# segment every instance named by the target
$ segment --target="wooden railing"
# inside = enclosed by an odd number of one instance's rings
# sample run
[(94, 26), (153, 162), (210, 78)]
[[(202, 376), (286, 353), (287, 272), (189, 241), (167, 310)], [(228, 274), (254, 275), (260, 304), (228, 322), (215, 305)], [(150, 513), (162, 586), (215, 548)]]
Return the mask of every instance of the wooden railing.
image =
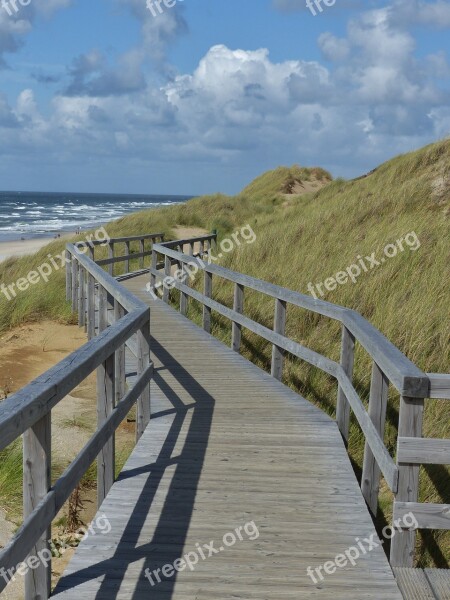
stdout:
[[(211, 236), (206, 247), (203, 238), (154, 244), (151, 273), (151, 288), (155, 294), (157, 282), (163, 285), (163, 300), (169, 303), (170, 289), (177, 289), (180, 293), (180, 311), (186, 315), (189, 297), (197, 301), (203, 306), (203, 328), (210, 334), (212, 310), (232, 322), (231, 348), (238, 353), (241, 349), (242, 327), (272, 343), (271, 374), (282, 381), (284, 354), (288, 353), (314, 366), (336, 379), (338, 386), (336, 413), (337, 424), (344, 439), (348, 440), (351, 410), (353, 412), (365, 437), (365, 446), (361, 486), (363, 495), (372, 514), (376, 515), (382, 474), (394, 497), (394, 520), (413, 510), (420, 528), (450, 528), (450, 505), (418, 504), (420, 462), (450, 463), (450, 440), (422, 440), (422, 418), (425, 398), (450, 398), (450, 375), (426, 374), (419, 369), (386, 338), (357, 312), (259, 280), (208, 262), (207, 257)], [(288, 338), (285, 334), (287, 305), (292, 305), (335, 320), (342, 324), (341, 359), (338, 363)], [(399, 445), (396, 460), (392, 458), (384, 443), (384, 437), (389, 387), (390, 383), (400, 392)], [(356, 341), (366, 350), (373, 362), (369, 404), (367, 411), (353, 384), (353, 372)], [(274, 299), (274, 326), (270, 329), (244, 315), (245, 290), (254, 290)], [(391, 544), (391, 565), (396, 566), (413, 566), (416, 531), (398, 527)], [(213, 276), (234, 283), (234, 301), (232, 309), (213, 299)], [(203, 293), (189, 285), (186, 277), (173, 277), (170, 270), (175, 263), (183, 272), (194, 267), (204, 274)], [(193, 256), (195, 242), (201, 242), (198, 257)], [(190, 250), (184, 254), (185, 245)]]
[[(45, 600), (50, 596), (51, 566), (50, 561), (38, 561), (45, 551), (49, 557), (49, 542), (52, 522), (93, 462), (97, 459), (97, 495), (99, 506), (113, 484), (115, 473), (114, 433), (136, 403), (136, 439), (140, 438), (150, 419), (150, 384), (153, 368), (150, 358), (150, 312), (148, 306), (129, 292), (93, 261), (94, 243), (90, 243), (90, 257), (84, 255), (74, 244), (68, 244), (67, 295), (74, 310), (78, 310), (80, 325), (86, 325), (90, 341), (33, 382), (0, 404), (0, 451), (23, 435), (23, 490), (24, 522), (12, 539), (0, 553), (0, 569), (13, 570), (28, 557), (34, 565), (25, 576), (25, 600)], [(97, 431), (57, 481), (51, 485), (51, 414), (56, 405), (97, 369)], [(132, 388), (127, 391), (125, 367), (125, 344), (133, 351), (137, 358), (137, 379)], [(161, 239), (161, 234), (110, 241), (114, 243), (148, 239)], [(0, 592), (5, 588), (7, 579), (0, 577)], [(137, 257), (133, 254), (120, 259), (132, 259)]]

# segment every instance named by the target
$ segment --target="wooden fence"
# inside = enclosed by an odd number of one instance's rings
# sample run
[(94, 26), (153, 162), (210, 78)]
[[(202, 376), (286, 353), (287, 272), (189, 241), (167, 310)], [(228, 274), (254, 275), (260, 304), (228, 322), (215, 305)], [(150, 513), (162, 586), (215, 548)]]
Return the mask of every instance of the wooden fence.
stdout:
[[(34, 563), (49, 550), (52, 522), (93, 462), (97, 459), (97, 495), (99, 506), (113, 484), (115, 473), (115, 454), (114, 433), (136, 403), (136, 439), (140, 438), (150, 419), (150, 384), (153, 368), (150, 358), (150, 308), (124, 288), (111, 275), (111, 267), (118, 262), (144, 258), (150, 255), (151, 250), (98, 261), (102, 265), (109, 265), (110, 274), (93, 261), (95, 247), (103, 242), (89, 242), (89, 256), (80, 250), (80, 244), (67, 244), (67, 297), (72, 303), (74, 311), (78, 311), (80, 325), (86, 326), (90, 341), (33, 382), (0, 404), (0, 451), (23, 435), (23, 491), (24, 521), (12, 539), (0, 553), (0, 569), (10, 570), (29, 557)], [(56, 405), (95, 370), (97, 371), (97, 403), (98, 423), (96, 433), (55, 483), (51, 484), (51, 412)], [(51, 562), (39, 561), (38, 565), (25, 575), (25, 600), (45, 600), (50, 597), (51, 574)], [(131, 389), (127, 391), (125, 367), (125, 344), (137, 357), (137, 380)], [(123, 242), (129, 251), (131, 242), (138, 240), (142, 248), (145, 240), (163, 240), (162, 233), (142, 236), (110, 240), (110, 246), (114, 255), (114, 245)], [(0, 592), (6, 587), (6, 579), (0, 577)]]
[[(240, 352), (242, 327), (272, 343), (272, 357), (271, 374), (282, 381), (284, 354), (288, 353), (314, 366), (336, 379), (338, 383), (336, 420), (343, 437), (348, 440), (351, 410), (353, 412), (365, 437), (365, 446), (361, 487), (363, 495), (372, 514), (377, 514), (381, 475), (394, 495), (394, 521), (413, 511), (420, 529), (450, 529), (450, 505), (426, 504), (418, 503), (419, 481), (419, 465), (425, 463), (450, 464), (450, 440), (426, 440), (422, 438), (422, 423), (425, 398), (450, 399), (450, 375), (427, 374), (421, 371), (386, 338), (357, 312), (280, 287), (210, 263), (208, 259), (208, 251), (215, 238), (209, 237), (154, 244), (151, 273), (151, 286), (155, 293), (157, 282), (163, 287), (163, 300), (169, 303), (170, 289), (177, 289), (180, 293), (180, 310), (186, 316), (189, 297), (197, 301), (203, 306), (203, 328), (210, 334), (212, 310), (232, 322), (231, 348), (236, 352)], [(338, 321), (342, 326), (341, 359), (338, 363), (290, 339), (285, 334), (287, 305), (292, 305)], [(356, 341), (367, 351), (373, 361), (369, 404), (367, 411), (353, 384), (353, 372)], [(274, 302), (274, 321), (272, 330), (244, 315), (245, 290), (254, 290), (272, 298)], [(388, 453), (384, 440), (388, 395), (390, 383), (400, 393), (400, 408), (398, 434), (398, 448), (396, 460)], [(391, 566), (413, 566), (416, 531), (397, 527), (391, 545)], [(232, 309), (213, 299), (213, 276), (234, 283), (234, 301)], [(203, 274), (203, 293), (190, 286), (187, 278), (171, 276), (172, 264), (178, 265), (180, 273), (194, 268)], [(194, 242), (201, 244), (198, 256), (194, 256)]]

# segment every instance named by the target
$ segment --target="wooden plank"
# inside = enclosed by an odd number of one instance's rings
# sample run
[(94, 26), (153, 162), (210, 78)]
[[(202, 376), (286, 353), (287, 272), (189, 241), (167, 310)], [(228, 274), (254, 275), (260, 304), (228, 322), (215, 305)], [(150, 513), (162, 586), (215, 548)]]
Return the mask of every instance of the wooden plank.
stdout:
[(432, 588), (437, 600), (449, 600), (450, 596), (450, 569), (440, 569), (428, 568), (424, 570), (431, 587)]
[[(24, 433), (23, 438), (23, 512), (25, 521), (30, 516), (49, 491), (51, 486), (51, 417), (50, 412)], [(28, 570), (25, 576), (25, 595), (26, 599), (38, 598), (45, 600), (50, 597), (51, 585), (51, 562), (45, 563), (40, 560), (38, 566), (32, 570)], [(32, 547), (28, 557), (41, 556), (42, 551), (49, 556), (49, 541), (51, 537), (50, 522), (47, 528)]]
[[(139, 263), (140, 269), (144, 269), (144, 258), (146, 254), (145, 251), (145, 239), (140, 239), (139, 241), (140, 251), (139, 255), (140, 253)], [(150, 251), (147, 253), (148, 257), (151, 253), (151, 251)]]
[[(27, 548), (32, 547), (47, 530), (48, 526), (59, 512), (102, 448), (122, 422), (136, 401), (139, 395), (150, 379), (153, 371), (152, 363), (143, 375), (136, 382), (134, 387), (129, 391), (124, 399), (116, 408), (111, 416), (95, 434), (59, 479), (55, 483), (42, 501), (38, 504), (29, 517), (17, 531), (13, 538), (0, 552), (0, 568), (9, 569), (22, 562), (28, 553)], [(3, 578), (0, 578), (0, 593), (7, 585)]]
[[(165, 255), (165, 277), (168, 278), (171, 276), (171, 262), (169, 257)], [(165, 303), (169, 303), (170, 293), (170, 291), (168, 285), (164, 285), (163, 292), (163, 300)]]
[[(115, 392), (114, 388), (115, 378), (115, 353), (113, 352), (97, 367), (97, 427), (99, 430), (112, 414), (115, 406)], [(115, 476), (115, 445), (114, 436), (111, 436), (99, 453), (97, 460), (97, 506), (100, 507), (112, 486)], [(100, 286), (98, 295), (99, 301), (99, 331), (102, 332), (108, 327), (108, 301), (107, 292), (104, 288)]]
[(88, 324), (88, 340), (94, 339), (95, 335), (95, 329), (96, 301), (95, 294), (96, 296), (95, 279), (89, 272), (87, 275), (87, 300), (88, 314), (87, 318)]
[(430, 381), (430, 387), (429, 398), (442, 399), (450, 399), (450, 374), (442, 374), (428, 373), (427, 375)]
[[(353, 472), (340, 433), (331, 419), (291, 390), (215, 340), (160, 301), (150, 301), (152, 310), (152, 341), (157, 376), (152, 383), (152, 419), (99, 512), (107, 515), (112, 531), (81, 542), (54, 596), (71, 600), (81, 596), (100, 600), (155, 597), (170, 600), (212, 599), (305, 600), (315, 596), (326, 599), (402, 600), (381, 545), (350, 568), (340, 569), (316, 586), (307, 574), (307, 566), (318, 567), (354, 544), (355, 537), (366, 538), (376, 533)], [(151, 588), (144, 571), (160, 568), (212, 539), (218, 547), (224, 535), (252, 520), (259, 527), (259, 540), (241, 542), (205, 562), (201, 560), (193, 572), (188, 570)], [(126, 283), (143, 299), (143, 279)]]
[[(350, 380), (352, 381), (353, 377), (354, 357), (355, 347), (355, 337), (343, 324), (342, 329), (341, 356), (340, 363), (342, 368)], [(340, 385), (339, 384), (336, 411), (336, 418), (339, 429), (345, 441), (348, 443), (350, 420), (350, 405)]]
[[(115, 396), (115, 407), (122, 400), (125, 395), (126, 387), (125, 355), (125, 345), (121, 345), (115, 352), (115, 364), (114, 368), (115, 378), (114, 388)], [(114, 302), (114, 319), (116, 323), (126, 315), (124, 309), (116, 299)]]
[[(233, 310), (238, 313), (242, 315), (244, 308), (244, 287), (239, 284), (235, 284), (234, 289), (234, 293)], [(241, 325), (233, 320), (232, 323), (232, 333), (231, 346), (232, 350), (238, 353), (240, 352), (241, 343), (242, 335), (242, 330)]]
[[(115, 249), (115, 243), (111, 240), (108, 244), (108, 254), (109, 258), (108, 263), (108, 272), (110, 276), (114, 276), (114, 263), (115, 253), (114, 255)], [(98, 265), (101, 262), (103, 261), (98, 261)]]
[(72, 252), (72, 269), (71, 267), (72, 273), (72, 311), (76, 313), (78, 301), (78, 262), (76, 258)]
[[(398, 434), (399, 437), (415, 437), (420, 438), (422, 434), (423, 413), (424, 407), (424, 400), (420, 399), (400, 397), (400, 410)], [(397, 532), (391, 542), (390, 561), (392, 566), (399, 567), (412, 567), (414, 562), (415, 545), (416, 535), (415, 531), (409, 530), (402, 530)], [(398, 462), (399, 470), (399, 474), (398, 491), (395, 497), (394, 510), (395, 506), (398, 502), (417, 502), (418, 498), (419, 482), (419, 465), (406, 465)]]
[[(206, 271), (204, 273), (204, 296), (208, 299), (212, 299), (213, 287), (213, 274)], [(202, 322), (204, 331), (211, 334), (211, 308), (204, 303), (203, 304), (203, 318)]]
[[(285, 301), (276, 299), (275, 304), (274, 331), (284, 337), (285, 335), (286, 324), (287, 304)], [(279, 346), (274, 344), (272, 347), (271, 375), (277, 380), (282, 381), (284, 357), (284, 350)]]
[[(137, 333), (137, 344), (138, 348), (137, 365), (137, 369), (138, 377), (143, 375), (146, 371), (150, 363), (150, 314), (148, 314), (149, 320)], [(150, 422), (151, 410), (150, 385), (148, 384), (143, 390), (137, 401), (136, 432), (136, 441), (140, 439), (148, 424)]]
[(72, 296), (72, 259), (71, 254), (67, 249), (65, 253), (66, 261), (65, 267), (66, 271), (66, 300), (71, 302)]
[[(382, 440), (384, 439), (385, 424), (389, 390), (389, 381), (376, 363), (374, 361), (373, 365), (369, 404), (369, 416)], [(365, 499), (373, 515), (377, 517), (378, 499), (381, 476), (381, 471), (371, 450), (370, 445), (366, 442), (365, 446), (361, 487)]]
[(126, 241), (125, 242), (125, 247), (126, 263), (125, 267), (126, 273), (129, 273), (130, 271), (130, 256), (131, 252), (130, 247), (130, 241), (128, 240)]
[(419, 503), (415, 502), (408, 502), (394, 501), (394, 520), (404, 518), (404, 516), (412, 513), (417, 521), (420, 529), (427, 529), (446, 530), (450, 529), (450, 504)]
[(78, 273), (78, 323), (79, 327), (83, 327), (85, 324), (85, 288), (86, 274), (84, 268), (81, 266), (79, 266)]
[(406, 600), (436, 600), (436, 597), (423, 570), (416, 568), (405, 568), (397, 567), (393, 569), (398, 585)]
[(362, 402), (348, 377), (342, 370), (338, 377), (339, 381), (365, 437), (367, 443), (370, 448), (375, 460), (384, 476), (387, 484), (394, 493), (397, 493), (398, 486), (399, 470), (386, 448), (382, 439), (367, 412)]
[(417, 367), (397, 348), (384, 336), (359, 314), (354, 311), (346, 310), (343, 321), (346, 326), (379, 366), (389, 380), (403, 396), (423, 398), (427, 397), (429, 389), (429, 377)]
[(399, 437), (397, 444), (397, 458), (399, 463), (419, 464), (434, 464), (445, 465), (450, 464), (450, 440), (446, 439), (415, 438), (407, 437)]
[[(105, 259), (103, 259), (96, 261), (96, 265), (103, 266), (112, 265), (123, 262), (128, 262), (129, 259), (140, 259), (140, 264), (142, 264), (142, 259), (148, 256), (151, 256), (152, 252), (153, 251), (149, 250), (144, 252), (132, 253), (129, 255), (116, 256)], [(144, 267), (140, 266), (141, 271)]]

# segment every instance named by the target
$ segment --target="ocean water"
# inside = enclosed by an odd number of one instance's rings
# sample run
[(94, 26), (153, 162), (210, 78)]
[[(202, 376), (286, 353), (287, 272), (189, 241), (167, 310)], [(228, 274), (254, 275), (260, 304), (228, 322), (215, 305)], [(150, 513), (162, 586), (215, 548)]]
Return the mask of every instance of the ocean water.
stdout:
[(156, 208), (186, 202), (191, 196), (129, 195), (97, 194), (47, 193), (14, 192), (0, 192), (0, 241), (11, 241), (23, 238), (28, 239), (43, 237), (52, 237), (58, 233), (75, 232), (77, 228), (86, 229), (91, 229), (127, 214), (148, 208)]

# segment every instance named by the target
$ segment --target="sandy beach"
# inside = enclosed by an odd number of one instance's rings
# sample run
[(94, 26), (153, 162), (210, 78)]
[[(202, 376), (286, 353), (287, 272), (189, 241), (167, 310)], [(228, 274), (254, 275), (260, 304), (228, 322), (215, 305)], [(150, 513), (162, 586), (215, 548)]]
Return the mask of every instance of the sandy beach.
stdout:
[[(28, 240), (22, 240), (6, 241), (0, 242), (0, 262), (5, 260), (10, 257), (15, 256), (17, 257), (27, 255), (33, 254), (54, 240), (53, 236), (46, 238), (39, 238)], [(72, 237), (70, 235), (61, 236), (61, 239)]]

